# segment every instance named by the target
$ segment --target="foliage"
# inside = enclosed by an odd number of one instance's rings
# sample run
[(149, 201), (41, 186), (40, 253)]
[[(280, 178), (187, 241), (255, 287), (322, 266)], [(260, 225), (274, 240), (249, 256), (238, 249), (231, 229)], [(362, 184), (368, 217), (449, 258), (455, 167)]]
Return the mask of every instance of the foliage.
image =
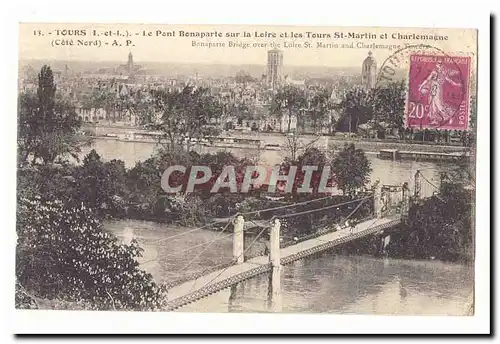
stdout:
[(273, 96), (270, 110), (273, 115), (280, 117), (286, 115), (288, 116), (287, 127), (287, 132), (290, 132), (291, 128), (291, 122), (293, 117), (298, 115), (301, 110), (307, 106), (305, 93), (301, 89), (291, 86), (286, 86), (280, 89), (279, 89), (277, 93)]
[(176, 89), (168, 91), (162, 90), (152, 90), (150, 94), (152, 98), (150, 106), (145, 109), (141, 114), (141, 120), (151, 129), (161, 132), (161, 142), (163, 142), (171, 149), (178, 149), (187, 145), (187, 152), (193, 139), (198, 139), (215, 134), (215, 129), (210, 126), (211, 120), (220, 117), (222, 114), (221, 106), (218, 101), (210, 92), (208, 88), (195, 88), (191, 86), (187, 86), (180, 90)]
[(372, 119), (373, 113), (371, 94), (363, 88), (357, 87), (345, 92), (343, 99), (335, 106), (336, 110), (340, 112), (342, 116), (338, 121), (337, 126), (339, 131), (357, 132), (358, 125), (365, 123)]
[(470, 187), (475, 188), (475, 164), (473, 160), (473, 156), (466, 154), (472, 152), (464, 152), (455, 162), (449, 169), (446, 173), (442, 173), (441, 178), (446, 182), (451, 182), (454, 184), (459, 185), (463, 187)]
[[(153, 218), (159, 221), (169, 220), (174, 221), (182, 214), (177, 201), (165, 194), (165, 192), (161, 187), (161, 177), (166, 168), (170, 166), (177, 165), (190, 166), (192, 157), (187, 153), (183, 151), (170, 151), (160, 150), (156, 155), (142, 162), (137, 162), (135, 166), (127, 171), (126, 181), (128, 194), (127, 199), (130, 207), (128, 212), (129, 216), (142, 218), (146, 219)], [(170, 180), (171, 185), (185, 184), (186, 176), (180, 173), (173, 173)]]
[(373, 90), (372, 101), (374, 119), (376, 123), (384, 122), (388, 124), (392, 127), (397, 128), (402, 132), (404, 129), (404, 113), (406, 97), (406, 90), (405, 81), (402, 80), (398, 82), (392, 82), (388, 84), (384, 84), (378, 87)]
[(174, 220), (179, 224), (185, 226), (196, 226), (207, 221), (207, 215), (214, 215), (215, 213), (207, 213), (207, 209), (214, 203), (212, 198), (207, 201), (195, 194), (179, 194), (175, 196), (170, 196), (167, 198), (170, 202), (170, 221)]
[(385, 83), (373, 89), (369, 90), (360, 87), (356, 87), (346, 91), (340, 103), (336, 105), (336, 109), (343, 115), (338, 124), (339, 130), (343, 131), (356, 132), (359, 125), (373, 121), (377, 129), (382, 129), (378, 124), (384, 122), (390, 127), (397, 128), (403, 133), (404, 119), (404, 110), (406, 98), (406, 91), (405, 80), (395, 82)]
[[(197, 165), (209, 167), (213, 176), (208, 181), (197, 188), (204, 198), (210, 198), (213, 194), (210, 193), (217, 180), (223, 171), (224, 167), (229, 166), (234, 167), (237, 191), (239, 190), (243, 181), (247, 165), (248, 167), (252, 162), (246, 159), (241, 159), (237, 157), (232, 153), (225, 151), (220, 151), (213, 154), (208, 153), (200, 156), (195, 162)], [(229, 188), (220, 188), (218, 192), (229, 192)]]
[(164, 207), (162, 210), (158, 203), (163, 190), (161, 188), (161, 178), (159, 166), (155, 158), (150, 158), (142, 162), (137, 162), (134, 167), (127, 171), (127, 183), (129, 207), (129, 216), (138, 215), (142, 213), (145, 217), (152, 216), (160, 216), (164, 214)]
[(38, 85), (37, 94), (21, 93), (18, 102), (18, 155), (20, 164), (24, 164), (30, 157), (32, 164), (40, 161), (44, 164), (52, 163), (58, 158), (63, 158), (68, 155), (78, 160), (79, 144), (75, 136), (81, 124), (73, 107), (61, 99), (56, 99), (56, 88), (52, 71), (49, 66), (43, 66), (38, 76)]
[(76, 186), (76, 192), (78, 195), (78, 201), (82, 202), (99, 213), (105, 213), (112, 216), (119, 216), (124, 210), (124, 203), (126, 180), (126, 175), (124, 162), (119, 160), (113, 160), (109, 162), (103, 162), (97, 152), (93, 149), (83, 158), (83, 165), (75, 169), (74, 175)]
[(16, 273), (17, 281), (25, 290), (29, 290), (36, 297), (47, 299), (57, 299), (73, 302), (89, 302), (97, 310), (157, 310), (162, 308), (166, 301), (166, 291), (164, 286), (157, 285), (150, 274), (141, 270), (136, 259), (141, 256), (142, 250), (134, 240), (130, 245), (120, 244), (115, 236), (105, 231), (93, 212), (83, 204), (79, 207), (67, 206), (61, 201), (45, 200), (38, 196), (32, 199), (21, 198), (18, 203), (17, 216), (17, 260)]
[(235, 82), (239, 84), (250, 83), (248, 82), (253, 82), (256, 80), (247, 73), (243, 71), (241, 71), (237, 73), (235, 77)]
[(469, 98), (471, 98), (470, 105), (470, 118), (469, 125), (472, 132), (474, 136), (475, 134), (477, 123), (477, 97), (474, 91), (474, 94)]
[(313, 124), (313, 129), (316, 133), (318, 130), (318, 124), (322, 123), (326, 120), (328, 115), (333, 108), (333, 104), (330, 100), (330, 93), (327, 89), (323, 88), (313, 93), (312, 97), (309, 99), (308, 110), (308, 114)]
[[(138, 162), (127, 174), (127, 189), (129, 190), (128, 199), (131, 205), (128, 214), (136, 217), (143, 213), (160, 221), (173, 221), (191, 225), (200, 223), (208, 216), (225, 216), (234, 212), (235, 206), (245, 195), (240, 193), (232, 194), (228, 188), (221, 188), (216, 196), (210, 192), (225, 166), (231, 166), (235, 167), (236, 187), (240, 187), (243, 180), (246, 167), (252, 163), (246, 159), (240, 159), (228, 152), (218, 152), (214, 154), (206, 154), (200, 155), (194, 152), (187, 153), (183, 151), (173, 151), (163, 150), (153, 157), (143, 162)], [(212, 176), (208, 181), (202, 184), (195, 185), (193, 192), (187, 193), (186, 189), (192, 166), (206, 166), (210, 168)], [(175, 172), (170, 175), (169, 184), (173, 187), (182, 186), (180, 192), (175, 195), (166, 193), (161, 187), (161, 177), (166, 168), (176, 165), (186, 166), (186, 173)]]
[(75, 167), (71, 165), (66, 164), (64, 165), (41, 165), (33, 166), (29, 165), (18, 169), (17, 174), (17, 197), (32, 198), (38, 195), (43, 195), (48, 198), (61, 200), (66, 203), (75, 202), (78, 198), (78, 194), (76, 193), (74, 180), (72, 177)]
[[(347, 217), (353, 221), (364, 218), (373, 213), (372, 207), (374, 202), (356, 202), (337, 207), (331, 207), (335, 205), (353, 200), (352, 196), (336, 195), (330, 198), (299, 206), (275, 212), (272, 214), (267, 214), (267, 216), (275, 215), (279, 218), (281, 214), (293, 214), (305, 212), (306, 213), (295, 216), (282, 218), (283, 235), (288, 237), (298, 235), (310, 234), (326, 228), (334, 228), (339, 224), (344, 225)], [(317, 197), (309, 195), (309, 199), (313, 199)], [(358, 197), (365, 197), (362, 194)]]
[(362, 149), (356, 149), (354, 144), (345, 144), (343, 150), (340, 150), (332, 159), (332, 166), (333, 178), (338, 189), (342, 190), (343, 194), (350, 194), (357, 189), (364, 187), (369, 181), (369, 177), (371, 170), (370, 163)]
[(469, 260), (473, 258), (473, 246), (472, 214), (474, 203), (471, 191), (453, 183), (443, 183), (439, 196), (435, 196), (420, 203), (415, 204), (411, 207), (406, 231), (397, 236), (387, 249), (390, 255), (399, 257), (416, 258), (433, 258), (441, 260)]
[[(250, 197), (245, 197), (242, 201), (235, 204), (235, 210), (240, 213), (253, 211), (256, 209), (262, 209), (274, 207), (278, 206), (283, 204), (273, 201), (272, 201), (265, 198), (249, 196)], [(271, 216), (267, 217), (270, 218)]]
[[(292, 165), (297, 168), (294, 182), (292, 190), (292, 197), (296, 200), (298, 200), (299, 196), (316, 197), (318, 194), (323, 171), (326, 166), (330, 167), (327, 158), (323, 152), (314, 147), (310, 147), (305, 150), (305, 152), (299, 156), (295, 160), (287, 159), (282, 163), (281, 168), (282, 174), (288, 174)], [(312, 172), (311, 178), (309, 183), (305, 183), (305, 178), (306, 172), (302, 170), (304, 166), (312, 166), (317, 167), (316, 171)], [(298, 191), (302, 186), (312, 188), (312, 192), (304, 193), (299, 193)]]
[(295, 133), (289, 133), (285, 138), (285, 145), (284, 149), (287, 156), (284, 158), (287, 158), (293, 161), (295, 161), (301, 152), (305, 151), (305, 149), (306, 149), (314, 144), (314, 141), (310, 144), (306, 145), (300, 137), (300, 136)]

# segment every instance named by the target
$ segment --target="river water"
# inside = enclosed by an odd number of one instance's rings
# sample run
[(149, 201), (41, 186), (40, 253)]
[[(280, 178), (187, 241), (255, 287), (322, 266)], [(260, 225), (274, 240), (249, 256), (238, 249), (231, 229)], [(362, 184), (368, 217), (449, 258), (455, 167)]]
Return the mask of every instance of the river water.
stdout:
[[(474, 277), (472, 266), (445, 262), (389, 259), (364, 256), (346, 256), (326, 252), (319, 256), (304, 259), (282, 268), (281, 278), (280, 311), (285, 312), (334, 313), (349, 314), (454, 315), (463, 315), (467, 311), (472, 293)], [(232, 257), (232, 246), (231, 237), (208, 230), (202, 230), (176, 237), (187, 229), (173, 226), (144, 221), (125, 220), (105, 223), (107, 228), (125, 241), (136, 238), (144, 249), (140, 263), (143, 268), (152, 274), (157, 282), (168, 283), (193, 273), (202, 271), (212, 266), (230, 261)], [(214, 312), (275, 312), (276, 303), (268, 300), (268, 275), (264, 274), (243, 282), (235, 288), (224, 290), (184, 307), (179, 311)], [(440, 171), (448, 169), (451, 165), (426, 162), (380, 160), (375, 155), (368, 155), (372, 168), (371, 180), (380, 179), (383, 184), (399, 184), (408, 181), (412, 187), (412, 178), (418, 168), (433, 183), (438, 185)], [(118, 159), (125, 161), (127, 167), (131, 167), (138, 161), (147, 159), (155, 150), (154, 144), (123, 142), (113, 140), (98, 140), (92, 145), (105, 160)], [(260, 157), (261, 163), (272, 164), (279, 163), (283, 157), (279, 151), (264, 151)], [(237, 155), (249, 157), (256, 152), (243, 149), (229, 149)], [(258, 251), (265, 244), (259, 240), (255, 245)], [(213, 241), (204, 251), (205, 246), (191, 247)]]
[[(404, 161), (391, 161), (378, 159), (375, 154), (367, 152), (367, 155), (372, 167), (372, 172), (370, 176), (371, 183), (380, 178), (381, 184), (400, 185), (404, 182), (408, 182), (410, 187), (413, 188), (413, 179), (416, 171), (420, 170), (427, 179), (433, 184), (437, 186), (440, 179), (439, 174), (453, 166), (449, 163), (419, 162), (406, 160)], [(133, 167), (139, 161), (147, 160), (156, 151), (156, 145), (151, 143), (133, 142), (129, 142), (110, 139), (96, 139), (91, 146), (83, 149), (81, 156), (88, 153), (93, 148), (106, 160), (118, 159), (124, 161), (127, 168)], [(212, 148), (202, 147), (197, 150), (201, 153), (215, 153), (216, 151), (223, 150), (231, 152), (241, 158), (245, 157), (257, 161), (261, 164), (270, 166), (281, 163), (285, 157), (285, 153), (281, 151), (265, 150), (256, 151), (255, 149), (239, 148)], [(424, 183), (422, 186), (422, 191), (424, 195), (431, 195), (434, 190), (430, 185)]]

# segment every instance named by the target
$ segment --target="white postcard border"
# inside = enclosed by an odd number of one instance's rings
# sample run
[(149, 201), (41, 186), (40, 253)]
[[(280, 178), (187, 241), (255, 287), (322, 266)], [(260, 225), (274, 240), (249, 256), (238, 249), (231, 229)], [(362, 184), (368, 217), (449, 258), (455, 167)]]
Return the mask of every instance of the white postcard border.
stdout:
[[(3, 309), (9, 312), (7, 316), (11, 333), (466, 333), (489, 332), (489, 294), (490, 239), (489, 206), (489, 144), (489, 13), (478, 4), (463, 4), (432, 1), (422, 1), (405, 4), (394, 2), (349, 1), (345, 3), (309, 1), (291, 6), (291, 2), (273, 3), (266, 1), (250, 1), (247, 7), (230, 2), (223, 5), (216, 1), (205, 2), (197, 1), (166, 3), (143, 1), (138, 2), (126, 1), (118, 2), (86, 1), (80, 5), (63, 3), (52, 5), (50, 1), (20, 1), (18, 12), (9, 17), (8, 24), (4, 23), (5, 51), (3, 67), (6, 71), (0, 94), (5, 97), (2, 130), (2, 161), (6, 161), (2, 170), (4, 196), (2, 200), (4, 277), (2, 285), (5, 301)], [(161, 23), (252, 24), (336, 26), (340, 25), (371, 26), (422, 26), (479, 28), (478, 79), (478, 125), (476, 241), (476, 315), (472, 317), (427, 317), (369, 316), (274, 314), (210, 314), (58, 311), (14, 311), (15, 221), (15, 144), (17, 95), (15, 85), (17, 81), (17, 21), (60, 22), (144, 22)], [(410, 10), (406, 6), (417, 6)], [(452, 7), (460, 7), (461, 11)]]

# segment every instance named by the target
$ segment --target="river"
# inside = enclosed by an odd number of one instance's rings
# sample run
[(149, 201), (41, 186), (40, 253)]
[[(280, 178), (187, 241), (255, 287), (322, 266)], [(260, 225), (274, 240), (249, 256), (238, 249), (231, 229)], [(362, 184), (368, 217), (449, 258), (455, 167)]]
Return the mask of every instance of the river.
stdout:
[[(347, 314), (461, 315), (465, 313), (472, 294), (474, 277), (472, 266), (447, 262), (388, 259), (365, 256), (346, 256), (326, 252), (319, 256), (304, 259), (282, 268), (281, 312), (336, 313)], [(125, 220), (106, 223), (106, 227), (125, 241), (135, 237), (144, 249), (143, 256), (140, 260), (141, 266), (153, 275), (157, 282), (168, 283), (187, 275), (202, 271), (214, 265), (230, 261), (232, 257), (232, 238), (209, 230), (201, 230), (171, 239), (167, 239), (183, 232), (184, 228), (144, 221)], [(224, 290), (184, 307), (179, 311), (216, 312), (271, 312), (274, 306), (267, 299), (268, 276), (265, 274), (240, 283), (236, 288)], [(413, 176), (418, 168), (433, 184), (438, 184), (439, 172), (451, 167), (445, 163), (379, 160), (375, 155), (368, 155), (373, 170), (370, 177), (372, 181), (379, 179), (385, 184), (400, 184), (409, 180), (411, 188)], [(112, 140), (97, 140), (92, 145), (105, 160), (118, 159), (125, 161), (127, 168), (139, 161), (147, 159), (154, 151), (154, 144), (123, 142)], [(280, 151), (264, 151), (259, 158), (262, 163), (273, 164), (278, 163), (283, 159)], [(229, 149), (238, 156), (249, 156), (255, 152), (243, 149)], [(197, 259), (196, 257), (204, 247), (190, 248), (223, 237), (210, 245)], [(264, 243), (259, 240), (255, 245), (258, 251)]]
[[(297, 261), (284, 267), (281, 274), (281, 312), (294, 312), (356, 314), (447, 315), (462, 315), (466, 313), (472, 292), (474, 277), (472, 266), (446, 262), (391, 259), (366, 256), (348, 256), (325, 252), (318, 256)], [(232, 256), (232, 244), (230, 236), (216, 241), (197, 258), (202, 248), (190, 249), (190, 247), (221, 238), (221, 234), (207, 229), (165, 240), (186, 230), (173, 226), (144, 221), (125, 220), (106, 223), (106, 227), (122, 239), (135, 237), (144, 249), (143, 255), (140, 259), (141, 267), (152, 274), (156, 282), (167, 283), (218, 264), (231, 261)], [(240, 283), (234, 292), (228, 288), (180, 309), (180, 311), (213, 312), (275, 312), (275, 305), (268, 301), (268, 274), (263, 274)], [(258, 240), (259, 250), (264, 243)]]
[[(411, 161), (407, 160), (401, 161), (391, 161), (378, 159), (374, 153), (366, 153), (371, 164), (372, 172), (370, 176), (371, 183), (380, 178), (381, 184), (400, 185), (405, 182), (409, 183), (411, 189), (413, 186), (413, 178), (417, 170), (420, 170), (427, 179), (435, 185), (439, 185), (440, 173), (450, 168), (451, 163), (443, 162), (437, 163), (433, 162)], [(106, 160), (118, 159), (124, 161), (127, 168), (131, 168), (138, 162), (148, 159), (156, 151), (156, 145), (152, 143), (130, 142), (122, 141), (111, 139), (95, 139), (91, 147), (85, 147), (82, 152), (81, 157), (88, 153), (93, 148)], [(212, 148), (202, 147), (198, 149), (200, 153), (214, 153), (221, 150), (228, 151), (243, 159), (243, 157), (259, 161), (260, 164), (269, 165), (281, 164), (286, 154), (282, 151), (264, 150), (258, 151), (254, 149), (232, 148)], [(432, 194), (434, 189), (425, 184), (422, 188), (422, 193), (426, 196)]]

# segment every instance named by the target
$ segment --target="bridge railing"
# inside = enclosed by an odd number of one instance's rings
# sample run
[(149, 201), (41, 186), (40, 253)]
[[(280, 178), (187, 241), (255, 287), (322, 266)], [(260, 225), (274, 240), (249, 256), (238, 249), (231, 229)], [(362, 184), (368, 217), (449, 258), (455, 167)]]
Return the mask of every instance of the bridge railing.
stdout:
[[(280, 219), (281, 227), (281, 233), (280, 248), (284, 248), (311, 239), (348, 227), (354, 227), (356, 223), (368, 220), (374, 217), (373, 193), (365, 193), (362, 197), (331, 205), (325, 205), (321, 207), (294, 213), (290, 213), (275, 217)], [(267, 255), (269, 250), (264, 249), (245, 256), (245, 261), (260, 256)], [(304, 230), (304, 223), (313, 225), (313, 231), (307, 230), (307, 233), (297, 233), (297, 230)]]

